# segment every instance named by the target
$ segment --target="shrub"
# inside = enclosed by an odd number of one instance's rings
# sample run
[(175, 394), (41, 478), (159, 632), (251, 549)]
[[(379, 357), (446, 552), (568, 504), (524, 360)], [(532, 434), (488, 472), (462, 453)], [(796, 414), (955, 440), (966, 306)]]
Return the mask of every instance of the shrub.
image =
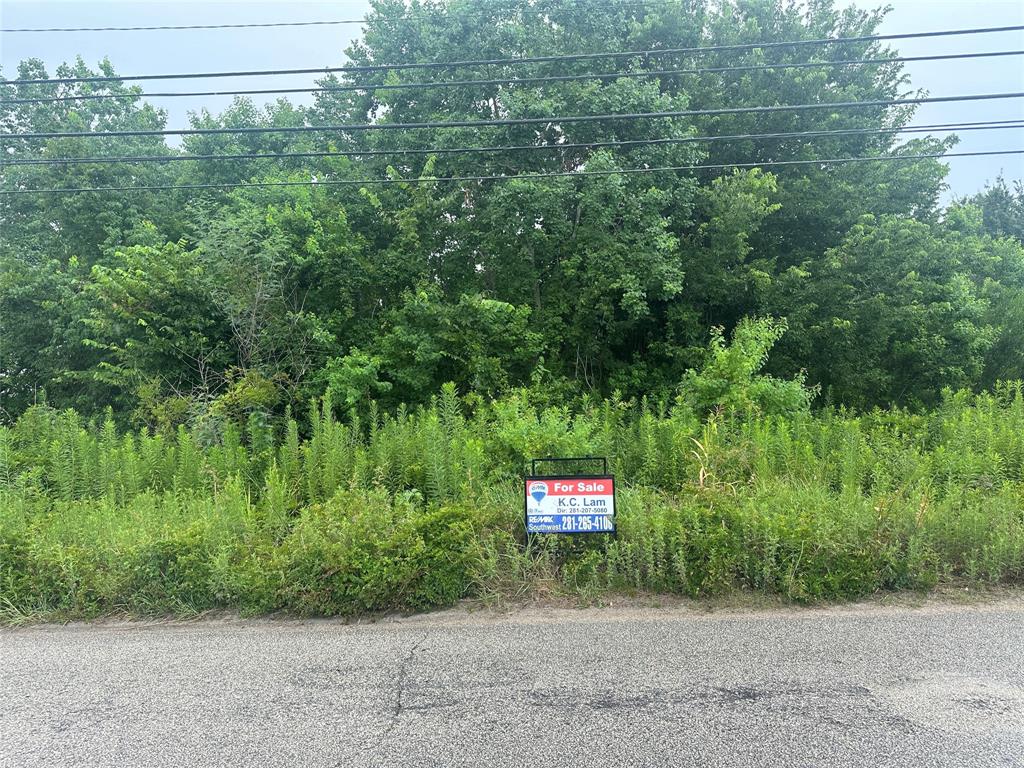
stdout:
[(304, 509), (288, 537), (274, 553), (271, 567), (282, 574), (278, 606), (306, 614), (347, 615), (384, 610), (419, 610), (452, 603), (464, 595), (469, 587), (469, 566), (473, 539), (472, 520), (465, 507), (417, 508), (410, 500), (389, 498), (385, 493), (340, 492), (326, 503)]
[(713, 329), (706, 360), (700, 371), (689, 369), (683, 381), (679, 400), (700, 412), (722, 409), (746, 412), (753, 410), (769, 415), (791, 414), (807, 410), (817, 390), (805, 386), (803, 377), (787, 380), (757, 373), (767, 364), (769, 351), (788, 329), (785, 320), (743, 318), (737, 325), (730, 344), (725, 344), (723, 328)]
[[(741, 588), (801, 601), (854, 598), (881, 590), (928, 588), (949, 578), (992, 584), (1024, 579), (1024, 396), (1020, 384), (1007, 384), (988, 394), (948, 393), (934, 412), (878, 411), (860, 415), (837, 411), (776, 413), (728, 411), (699, 420), (690, 408), (609, 400), (572, 409), (537, 405), (526, 391), (489, 403), (460, 398), (447, 386), (429, 407), (383, 415), (371, 401), (362, 416), (339, 421), (328, 404), (316, 410), (305, 433), (291, 420), (278, 431), (256, 418), (243, 430), (227, 425), (212, 444), (181, 425), (172, 433), (119, 432), (109, 417), (98, 423), (39, 405), (0, 432), (0, 612), (9, 618), (90, 616), (113, 611), (186, 614), (215, 608), (339, 615), (445, 606), (468, 594), (489, 599), (555, 591), (594, 596), (605, 590), (636, 590), (702, 596)], [(530, 457), (548, 454), (607, 455), (620, 489), (617, 539), (545, 537), (524, 541), (520, 478)]]

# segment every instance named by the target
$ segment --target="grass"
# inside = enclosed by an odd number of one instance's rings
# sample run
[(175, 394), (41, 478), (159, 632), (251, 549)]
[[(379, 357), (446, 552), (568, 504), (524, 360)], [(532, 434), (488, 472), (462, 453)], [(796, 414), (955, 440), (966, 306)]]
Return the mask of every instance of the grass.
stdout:
[[(947, 584), (999, 585), (1024, 579), (1024, 400), (1020, 385), (1004, 385), (994, 394), (953, 393), (931, 414), (891, 410), (858, 415), (834, 411), (788, 417), (718, 416), (702, 421), (685, 409), (606, 401), (572, 411), (535, 405), (525, 391), (488, 404), (457, 397), (449, 387), (428, 408), (386, 416), (371, 410), (360, 419), (337, 420), (328, 406), (316, 410), (306, 426), (290, 421), (273, 427), (254, 416), (243, 428), (229, 424), (165, 434), (119, 431), (111, 419), (90, 423), (73, 413), (35, 407), (0, 433), (0, 619), (9, 623), (125, 612), (138, 615), (188, 615), (219, 608), (258, 614), (281, 610), (308, 615), (355, 615), (386, 610), (413, 611), (446, 605), (466, 596), (492, 602), (548, 593), (592, 601), (614, 592), (723, 597), (741, 591), (803, 602), (857, 598), (891, 590), (926, 590)], [(524, 544), (520, 478), (531, 456), (607, 455), (619, 482), (618, 539), (542, 537)]]

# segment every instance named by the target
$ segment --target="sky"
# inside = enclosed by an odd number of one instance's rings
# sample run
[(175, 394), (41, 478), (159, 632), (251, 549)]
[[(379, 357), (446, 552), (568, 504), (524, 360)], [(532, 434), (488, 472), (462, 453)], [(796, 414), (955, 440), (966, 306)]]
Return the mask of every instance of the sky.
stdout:
[[(80, 54), (90, 66), (108, 56), (120, 74), (133, 74), (338, 66), (345, 62), (344, 49), (360, 33), (360, 24), (326, 26), (141, 32), (0, 33), (2, 74), (13, 79), (18, 61), (31, 57), (42, 58), (49, 71)], [(0, 0), (0, 27), (132, 26), (358, 19), (368, 10), (368, 3), (357, 0), (334, 2), (236, 0), (232, 2), (129, 0)], [(891, 11), (880, 29), (882, 34), (1024, 24), (1024, 0), (890, 0)], [(1024, 57), (908, 63), (912, 87), (923, 88), (932, 96), (1024, 91)], [(950, 158), (947, 199), (976, 193), (1001, 173), (1007, 180), (1024, 179), (1024, 156), (977, 158)], [(923, 124), (987, 120), (1024, 119), (1024, 99), (921, 105), (914, 122)], [(1024, 49), (1024, 32), (1010, 32), (975, 36), (893, 41), (893, 47), (908, 56), (986, 50)], [(309, 87), (316, 75), (276, 77), (272, 79), (233, 78), (199, 81), (160, 81), (163, 90), (209, 90), (266, 87)], [(964, 132), (955, 152), (1024, 148), (1024, 129)], [(186, 127), (188, 112), (204, 108), (216, 113), (230, 104), (231, 96), (152, 100), (169, 113), (168, 127)], [(855, 5), (871, 9), (883, 4), (877, 0), (851, 0)], [(308, 104), (310, 96), (290, 95), (291, 100)]]

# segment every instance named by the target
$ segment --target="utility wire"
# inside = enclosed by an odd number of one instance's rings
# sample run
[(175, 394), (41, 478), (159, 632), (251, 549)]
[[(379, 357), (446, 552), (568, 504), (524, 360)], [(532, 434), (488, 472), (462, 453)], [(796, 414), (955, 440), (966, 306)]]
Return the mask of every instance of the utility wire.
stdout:
[(128, 130), (96, 132), (41, 132), (0, 134), (0, 140), (14, 139), (102, 138), (107, 137), (284, 133), (300, 133), (334, 131), (345, 132), (380, 130), (398, 130), (458, 128), (473, 128), (546, 124), (558, 124), (622, 120), (651, 119), (807, 110), (835, 109), (869, 107), (887, 107), (903, 105), (1009, 99), (1024, 97), (1024, 92), (948, 96), (788, 105), (762, 106), (587, 115), (512, 118), (493, 120), (470, 120), (399, 123), (368, 123), (315, 126), (302, 126)]
[[(324, 26), (362, 24), (366, 22), (366, 17), (347, 19), (303, 21), (295, 22), (266, 22), (223, 24), (135, 26), (78, 27), (62, 28), (14, 28), (0, 29), (2, 33), (96, 32), (119, 31), (209, 30), (224, 29)], [(524, 11), (548, 14), (591, 9), (595, 5), (613, 10), (660, 8), (678, 5), (672, 2), (659, 2), (653, 0), (641, 2), (566, 4), (550, 7), (532, 6), (525, 4), (513, 6), (496, 6), (485, 9), (479, 9), (471, 15), (488, 15), (482, 11), (500, 12), (505, 11)], [(412, 21), (431, 16), (430, 12), (401, 16), (398, 21)], [(426, 9), (448, 12), (446, 8)]]
[(474, 175), (443, 177), (348, 179), (336, 180), (207, 183), (170, 185), (0, 190), (0, 195), (39, 194), (64, 194), (98, 192), (196, 190), (268, 187), (323, 186), (353, 186), (455, 182), (505, 181), (563, 177), (602, 176), (735, 168), (756, 168), (780, 166), (845, 164), (862, 162), (899, 161), (946, 158), (1009, 155), (1024, 155), (1024, 149), (952, 153), (933, 153), (910, 155), (832, 158), (808, 160), (771, 161), (751, 163), (731, 163), (633, 168), (596, 171), (575, 171), (532, 173), (508, 175)]
[(321, 20), (313, 21), (250, 23), (194, 25), (171, 25), (120, 27), (115, 26), (99, 27), (43, 28), (5, 28), (0, 30), (3, 34), (16, 33), (54, 33), (77, 32), (128, 32), (174, 30), (201, 30), (255, 28), (319, 26), (342, 25), (364, 23), (365, 19), (358, 19)]
[(696, 74), (818, 68), (946, 60), (954, 60), (1014, 56), (1024, 55), (1024, 50), (1001, 51), (841, 60), (677, 69), (664, 69), (626, 72), (609, 72), (517, 78), (475, 79), (414, 82), (394, 84), (358, 84), (304, 88), (295, 88), (108, 94), (86, 94), (32, 98), (0, 99), (0, 105), (43, 103), (92, 100), (185, 97), (233, 95), (274, 95), (298, 93), (369, 92), (392, 90), (421, 90), (439, 88), (566, 82), (604, 79), (639, 78), (668, 75)]
[(668, 49), (652, 49), (616, 52), (605, 52), (513, 58), (369, 65), (294, 69), (188, 73), (28, 79), (6, 81), (6, 85), (58, 84), (206, 78), (308, 74), (385, 72), (415, 69), (434, 69), (557, 62), (565, 62), (602, 59), (643, 58), (680, 54), (812, 46), (945, 36), (971, 35), (1024, 30), (1024, 25), (1006, 26), (882, 35), (870, 35), (840, 38), (828, 38), (794, 41), (777, 41)]
[(617, 147), (658, 146), (709, 142), (801, 138), (814, 138), (855, 135), (880, 135), (937, 131), (968, 131), (1024, 128), (1024, 118), (1009, 120), (915, 125), (898, 128), (867, 128), (703, 136), (693, 136), (653, 139), (503, 146), (403, 148), (388, 150), (311, 151), (255, 154), (155, 155), (102, 157), (22, 158), (10, 160), (0, 157), (0, 166), (34, 166), (100, 164), (133, 164), (187, 161), (281, 160), (285, 159), (425, 155), (442, 155), (541, 150), (590, 149)]

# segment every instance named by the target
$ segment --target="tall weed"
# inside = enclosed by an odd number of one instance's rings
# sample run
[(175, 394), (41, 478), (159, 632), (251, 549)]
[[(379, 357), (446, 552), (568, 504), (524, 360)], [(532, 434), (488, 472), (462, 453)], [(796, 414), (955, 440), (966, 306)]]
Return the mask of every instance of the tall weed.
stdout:
[[(600, 593), (605, 590), (637, 590), (701, 596), (736, 589), (757, 590), (797, 600), (848, 598), (888, 589), (927, 588), (950, 578), (992, 583), (1024, 579), (1024, 398), (1020, 384), (1007, 384), (988, 394), (949, 393), (934, 411), (922, 414), (896, 409), (859, 414), (833, 410), (764, 416), (717, 413), (702, 421), (688, 407), (614, 400), (587, 403), (578, 410), (535, 405), (528, 391), (490, 402), (461, 398), (448, 386), (427, 407), (387, 414), (371, 407), (360, 417), (340, 418), (329, 401), (316, 405), (306, 426), (289, 419), (276, 427), (258, 419), (219, 431), (217, 439), (182, 427), (171, 433), (118, 432), (110, 415), (97, 421), (35, 405), (10, 427), (0, 428), (0, 610), (7, 616), (46, 615), (85, 616), (112, 611), (192, 613), (218, 607), (324, 614), (426, 609), (471, 594), (488, 600), (534, 592)], [(524, 537), (520, 479), (532, 457), (606, 455), (619, 485), (618, 537), (581, 540)]]

